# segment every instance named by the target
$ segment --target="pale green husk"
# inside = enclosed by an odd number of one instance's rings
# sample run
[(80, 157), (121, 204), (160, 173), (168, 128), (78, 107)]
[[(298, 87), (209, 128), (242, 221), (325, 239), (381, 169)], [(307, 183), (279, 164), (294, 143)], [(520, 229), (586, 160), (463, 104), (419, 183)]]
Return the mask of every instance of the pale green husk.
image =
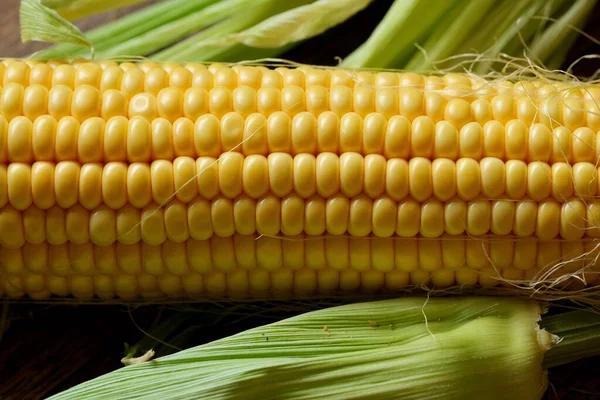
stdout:
[(126, 367), (87, 382), (54, 396), (50, 400), (133, 399), (245, 399), (249, 400), (292, 399), (446, 399), (529, 400), (540, 399), (546, 388), (546, 374), (542, 367), (543, 354), (552, 342), (552, 336), (536, 326), (541, 310), (538, 303), (512, 298), (463, 297), (459, 298), (404, 298), (347, 305), (307, 313), (148, 362)]
[(42, 0), (42, 4), (55, 10), (64, 17), (69, 20), (75, 20), (107, 11), (124, 7), (147, 1), (148, 0)]
[(80, 30), (54, 10), (43, 5), (40, 0), (21, 0), (20, 9), (21, 41), (26, 42), (32, 40), (56, 43), (68, 43), (86, 46), (92, 48), (91, 42), (82, 34)]
[(390, 68), (399, 65), (399, 58), (404, 58), (406, 51), (415, 52), (414, 43), (420, 42), (428, 33), (439, 19), (455, 4), (457, 0), (396, 0), (368, 39), (356, 50), (343, 60), (342, 67), (359, 67)]
[(213, 44), (233, 44), (238, 43), (253, 47), (264, 48), (278, 48), (316, 36), (343, 22), (370, 4), (374, 0), (317, 0), (316, 2), (287, 11), (269, 18), (248, 29), (238, 33), (228, 35), (224, 38), (213, 41)]
[[(118, 54), (112, 50), (117, 46), (126, 46), (134, 40), (140, 45), (140, 37), (150, 37), (150, 43), (143, 43), (153, 45), (156, 38), (155, 32), (159, 29), (163, 30), (169, 27), (175, 27), (167, 34), (161, 32), (161, 42), (168, 38), (174, 40), (187, 34), (184, 29), (179, 28), (178, 22), (185, 18), (187, 20), (198, 17), (198, 13), (217, 2), (224, 3), (218, 0), (165, 0), (146, 7), (141, 10), (128, 14), (117, 20), (86, 32), (86, 36), (94, 46), (94, 48), (104, 56)], [(89, 57), (89, 51), (81, 46), (66, 43), (62, 43), (43, 51), (36, 53), (34, 57), (43, 59), (77, 57)], [(132, 56), (147, 55), (141, 50), (127, 55)]]
[[(150, 56), (156, 60), (181, 61), (240, 61), (278, 56), (296, 43), (318, 35), (350, 18), (374, 0), (247, 0), (165, 0), (86, 33), (85, 38), (94, 48), (97, 59), (109, 58), (126, 59), (131, 57)], [(69, 40), (46, 40), (61, 43), (53, 48), (39, 52), (33, 56), (41, 59), (79, 57), (89, 57), (89, 51), (81, 46), (80, 42)], [(45, 0), (60, 10), (65, 10), (69, 3), (64, 0)], [(72, 5), (89, 6), (94, 6), (89, 0), (76, 0)], [(67, 19), (61, 19), (64, 25), (81, 33)], [(37, 39), (44, 41), (46, 36), (38, 34)], [(112, 6), (108, 3), (101, 6)]]
[(366, 42), (344, 59), (342, 65), (347, 67), (396, 68), (414, 71), (430, 71), (434, 69), (453, 70), (468, 70), (478, 74), (485, 74), (502, 69), (506, 65), (505, 56), (522, 58), (526, 57), (538, 66), (559, 66), (597, 4), (597, 0), (493, 0), (396, 0), (383, 19)]

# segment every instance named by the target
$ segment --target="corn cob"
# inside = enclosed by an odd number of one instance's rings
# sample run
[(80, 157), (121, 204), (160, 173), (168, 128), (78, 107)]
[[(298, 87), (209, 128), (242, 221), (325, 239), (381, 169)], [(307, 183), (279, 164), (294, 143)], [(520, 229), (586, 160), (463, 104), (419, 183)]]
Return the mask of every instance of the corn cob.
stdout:
[(430, 76), (407, 73), (337, 70), (189, 64), (76, 63), (5, 60), (0, 65), (0, 293), (16, 298), (26, 294), (35, 298), (75, 295), (80, 298), (123, 298), (219, 294), (276, 293), (395, 290), (408, 285), (461, 286), (491, 286), (514, 280), (536, 281), (585, 270), (586, 283), (594, 283), (600, 215), (598, 168), (600, 121), (598, 87), (534, 80), (495, 82), (461, 74)]

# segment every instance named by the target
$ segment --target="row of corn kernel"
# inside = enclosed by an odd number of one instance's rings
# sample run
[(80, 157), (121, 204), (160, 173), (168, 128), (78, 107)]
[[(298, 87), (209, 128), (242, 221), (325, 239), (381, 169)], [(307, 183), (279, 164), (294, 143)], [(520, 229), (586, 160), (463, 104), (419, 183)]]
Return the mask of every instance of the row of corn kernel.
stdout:
[(505, 126), (494, 120), (483, 125), (473, 122), (466, 125), (459, 131), (447, 121), (435, 123), (429, 118), (422, 116), (410, 122), (403, 116), (395, 116), (388, 120), (378, 113), (369, 114), (364, 119), (355, 113), (348, 113), (339, 118), (334, 112), (325, 112), (317, 118), (309, 113), (301, 113), (292, 118), (279, 111), (266, 118), (261, 114), (252, 114), (245, 118), (240, 113), (231, 112), (218, 119), (214, 114), (205, 114), (194, 120), (182, 117), (172, 123), (163, 118), (156, 118), (150, 122), (140, 116), (128, 119), (120, 115), (106, 120), (97, 117), (89, 118), (80, 123), (72, 117), (64, 117), (58, 120), (49, 115), (38, 116), (34, 121), (22, 116), (14, 118), (9, 122), (0, 115), (0, 161), (20, 162), (66, 160), (86, 162), (118, 161), (147, 162), (153, 159), (172, 159), (177, 156), (201, 157), (206, 156), (218, 157), (222, 152), (235, 151), (247, 155), (286, 152), (291, 154), (329, 152), (336, 153), (357, 152), (363, 155), (380, 154), (388, 158), (408, 158), (416, 157), (453, 159), (493, 157), (505, 160), (556, 162), (597, 162), (598, 156), (596, 132), (586, 127), (571, 131), (564, 127), (558, 127), (552, 131), (543, 124), (536, 124), (528, 128), (521, 120), (511, 120)]
[(47, 240), (52, 244), (74, 243), (79, 244), (91, 243), (102, 246), (115, 243), (132, 244), (140, 242), (157, 245), (167, 241), (183, 242), (189, 238), (206, 239), (212, 236), (229, 237), (237, 233), (247, 235), (256, 233), (269, 236), (307, 234), (313, 236), (328, 234), (361, 237), (371, 236), (383, 238), (392, 236), (437, 238), (447, 234), (456, 235), (465, 233), (472, 236), (489, 234), (525, 237), (533, 236), (548, 240), (560, 237), (569, 240), (600, 236), (600, 201), (594, 201), (586, 204), (579, 199), (560, 204), (550, 199), (542, 202), (501, 200), (497, 201), (479, 200), (468, 203), (460, 199), (453, 199), (443, 203), (434, 199), (419, 203), (412, 199), (396, 202), (385, 195), (374, 200), (364, 196), (349, 198), (339, 195), (330, 198), (314, 197), (305, 200), (296, 195), (287, 196), (281, 200), (273, 195), (267, 195), (257, 200), (244, 196), (234, 199), (220, 198), (210, 201), (198, 198), (187, 204), (174, 200), (162, 208), (154, 204), (141, 210), (128, 205), (116, 211), (103, 205), (90, 211), (78, 205), (65, 210), (55, 206), (47, 210), (31, 207), (22, 212), (9, 206), (0, 209), (0, 246), (8, 248), (18, 248), (27, 243), (37, 244)]
[(499, 269), (514, 268), (521, 270), (550, 268), (562, 262), (561, 271), (574, 272), (588, 265), (596, 265), (600, 244), (597, 240), (543, 241), (536, 238), (521, 239), (485, 237), (446, 236), (441, 240), (418, 238), (355, 238), (340, 236), (317, 237), (303, 236), (273, 238), (257, 235), (236, 235), (225, 238), (214, 236), (206, 240), (189, 240), (182, 242), (166, 241), (159, 246), (144, 243), (128, 244), (117, 243), (106, 246), (96, 246), (91, 243), (54, 245), (43, 242), (12, 249), (0, 247), (0, 272), (11, 276), (26, 271), (34, 273), (50, 273), (57, 276), (84, 275), (149, 274), (159, 276), (170, 273), (182, 276), (190, 272), (205, 273), (214, 270), (225, 272), (238, 268), (249, 270), (260, 269), (271, 271), (304, 268), (319, 269), (328, 267), (338, 270), (352, 269), (360, 271), (373, 270), (384, 272), (395, 270), (410, 272), (418, 269), (432, 271), (442, 268), (453, 269), (466, 268), (479, 269), (494, 267)]
[(520, 280), (526, 275), (534, 275), (534, 271), (521, 271), (513, 268), (497, 271), (490, 268), (483, 270), (462, 269), (457, 271), (442, 269), (430, 272), (416, 270), (412, 272), (396, 271), (382, 272), (373, 270), (361, 272), (353, 270), (339, 271), (327, 268), (318, 270), (305, 268), (298, 270), (283, 269), (271, 272), (262, 270), (250, 271), (237, 269), (227, 273), (215, 271), (204, 274), (190, 273), (183, 276), (167, 274), (158, 277), (149, 274), (108, 276), (104, 275), (91, 276), (75, 275), (68, 277), (27, 273), (20, 275), (4, 276), (0, 275), (0, 297), (19, 298), (26, 295), (37, 300), (50, 299), (52, 295), (59, 298), (74, 297), (80, 300), (108, 300), (116, 297), (124, 300), (145, 299), (158, 299), (166, 297), (197, 297), (214, 298), (214, 296), (233, 295), (239, 299), (245, 296), (274, 296), (323, 294), (339, 292), (346, 293), (363, 293), (404, 289), (410, 287), (427, 285), (438, 288), (454, 286), (472, 286), (477, 285), (494, 286), (500, 283), (499, 272), (503, 279)]
[[(214, 270), (201, 272), (187, 271), (182, 275), (165, 271), (159, 275), (142, 272), (134, 275), (118, 273), (111, 275), (56, 275), (38, 271), (6, 275), (0, 272), (0, 296), (19, 297), (26, 295), (42, 300), (52, 295), (63, 297), (71, 295), (81, 299), (91, 299), (94, 295), (105, 300), (117, 296), (123, 298), (174, 296), (233, 294), (258, 293), (284, 294), (292, 292), (308, 294), (319, 291), (329, 292), (339, 290), (346, 292), (358, 290), (365, 292), (387, 289), (400, 289), (409, 285), (417, 286), (428, 285), (439, 288), (454, 286), (492, 286), (503, 284), (503, 280), (516, 281), (524, 280), (551, 279), (580, 270), (582, 262), (566, 266), (549, 277), (544, 275), (549, 266), (535, 267), (525, 270), (512, 267), (499, 268), (485, 267), (481, 269), (465, 268), (454, 269), (440, 268), (431, 271), (422, 269), (381, 271), (373, 269), (365, 270), (324, 268), (316, 269), (302, 267), (298, 269), (283, 268), (273, 271), (258, 269), (249, 271), (242, 268), (236, 268), (226, 271)], [(597, 266), (582, 273), (589, 284), (597, 280)]]
[[(158, 64), (149, 62), (138, 65), (130, 63), (117, 64), (111, 61), (65, 63), (58, 60), (51, 60), (47, 63), (35, 62), (28, 60), (7, 60), (0, 64), (0, 86), (12, 83), (27, 84), (38, 84), (48, 87), (63, 85), (74, 88), (84, 85), (91, 85), (103, 91), (119, 88), (156, 93), (165, 87), (176, 87), (182, 89), (197, 87), (208, 89), (215, 87), (225, 87), (233, 89), (239, 86), (246, 86), (254, 88), (269, 87), (280, 88), (291, 85), (305, 88), (315, 85), (327, 87), (339, 85), (349, 86), (406, 87), (422, 87), (426, 79), (422, 76), (415, 74), (380, 73), (376, 74), (335, 69), (327, 70), (316, 68), (278, 68), (272, 69), (239, 65), (229, 67), (219, 64), (206, 65), (198, 64), (189, 64), (185, 65), (173, 63)], [(458, 75), (449, 75), (441, 79), (430, 79), (437, 88), (445, 80), (449, 86), (455, 85), (457, 80), (470, 83), (469, 79)], [(494, 92), (487, 89), (486, 93)]]
[(0, 114), (8, 120), (23, 115), (32, 120), (46, 114), (56, 117), (72, 116), (81, 121), (89, 117), (142, 116), (150, 120), (159, 117), (166, 118), (172, 122), (181, 117), (195, 119), (204, 114), (210, 113), (220, 117), (230, 112), (238, 112), (244, 117), (257, 112), (267, 116), (279, 110), (292, 117), (305, 112), (316, 117), (329, 110), (340, 116), (351, 113), (363, 118), (372, 113), (377, 113), (386, 118), (401, 115), (411, 120), (425, 116), (436, 122), (444, 120), (459, 129), (469, 122), (484, 124), (492, 119), (504, 124), (516, 119), (527, 126), (539, 122), (551, 128), (563, 126), (570, 130), (586, 127), (596, 130), (600, 129), (600, 117), (597, 110), (580, 108), (573, 109), (574, 105), (559, 105), (552, 108), (545, 107), (539, 108), (528, 98), (521, 98), (530, 103), (530, 107), (512, 106), (513, 98), (506, 95), (498, 95), (490, 100), (480, 99), (470, 103), (460, 97), (447, 100), (437, 93), (424, 93), (416, 89), (393, 90), (362, 88), (353, 89), (343, 86), (336, 86), (329, 90), (319, 86), (312, 86), (305, 90), (293, 85), (282, 89), (262, 88), (257, 91), (244, 85), (233, 89), (219, 87), (208, 90), (200, 88), (191, 88), (184, 91), (177, 88), (165, 88), (156, 94), (144, 92), (130, 95), (123, 91), (112, 89), (101, 92), (91, 85), (82, 85), (73, 90), (65, 86), (56, 86), (50, 89), (38, 84), (25, 87), (16, 83), (10, 83), (0, 90)]
[(78, 203), (90, 211), (103, 203), (110, 208), (118, 209), (128, 204), (142, 209), (153, 202), (161, 206), (174, 199), (187, 203), (199, 196), (206, 199), (212, 199), (218, 196), (234, 199), (243, 194), (258, 199), (268, 194), (281, 198), (293, 193), (305, 199), (317, 195), (328, 198), (339, 193), (347, 197), (365, 196), (374, 199), (385, 194), (395, 201), (400, 201), (410, 196), (421, 202), (433, 197), (444, 202), (457, 196), (467, 202), (477, 198), (521, 200), (525, 198), (540, 201), (551, 197), (561, 204), (574, 197), (592, 201), (599, 193), (598, 169), (595, 164), (582, 162), (571, 165), (564, 163), (549, 164), (538, 162), (526, 163), (516, 160), (506, 162), (493, 158), (485, 158), (479, 161), (465, 158), (459, 160), (414, 158), (409, 161), (394, 158), (387, 160), (382, 155), (370, 155), (363, 157), (357, 153), (343, 153), (340, 157), (331, 152), (317, 155), (301, 154), (294, 157), (286, 153), (273, 153), (268, 156), (254, 155), (244, 157), (238, 152), (223, 153), (220, 158), (202, 157), (195, 160), (190, 157), (178, 157), (174, 161), (156, 160), (150, 164), (117, 162), (80, 164), (74, 161), (21, 163), (0, 164), (0, 208), (8, 204), (21, 211), (33, 206), (47, 210), (55, 205), (67, 209)]
[(371, 72), (329, 68), (327, 69), (302, 66), (295, 68), (278, 67), (271, 69), (261, 66), (238, 65), (230, 66), (216, 63), (209, 65), (194, 63), (189, 64), (144, 62), (137, 65), (129, 62), (119, 63), (110, 60), (65, 62), (60, 60), (39, 61), (33, 60), (4, 60), (0, 65), (0, 86), (8, 83), (37, 84), (48, 86), (65, 85), (72, 88), (82, 85), (91, 85), (104, 90), (121, 87), (142, 89), (147, 92), (157, 92), (166, 87), (188, 88), (195, 87), (209, 88), (222, 86), (233, 89), (239, 86), (280, 88), (291, 85), (306, 88), (316, 85), (329, 88), (338, 85), (353, 87), (401, 88), (410, 87), (447, 91), (449, 95), (465, 97), (482, 96), (491, 96), (497, 93), (536, 99), (557, 92), (566, 92), (566, 98), (575, 98), (579, 96), (594, 98), (600, 94), (594, 85), (574, 85), (563, 82), (551, 82), (547, 80), (521, 81), (515, 83), (504, 80), (500, 82), (488, 81), (476, 76), (458, 73), (450, 73), (440, 76), (390, 72)]
[[(305, 67), (295, 68), (280, 67), (273, 69), (240, 65), (229, 67), (219, 64), (206, 65), (198, 64), (157, 63), (147, 62), (138, 65), (128, 62), (119, 64), (109, 60), (94, 62), (78, 61), (70, 63), (59, 60), (40, 62), (32, 60), (4, 60), (0, 65), (0, 86), (10, 83), (38, 84), (50, 87), (58, 85), (65, 85), (73, 88), (83, 85), (90, 85), (106, 90), (120, 84), (126, 87), (143, 87), (147, 92), (157, 91), (165, 87), (187, 88), (191, 86), (207, 88), (222, 86), (232, 88), (239, 86), (260, 87), (282, 87), (288, 85), (298, 86), (303, 88), (318, 85), (328, 87), (338, 85), (352, 86), (359, 85), (382, 87), (454, 87), (462, 89), (485, 85), (484, 81), (479, 80), (475, 82), (464, 74), (448, 74), (442, 77), (426, 77), (412, 73), (400, 73), (388, 72), (374, 73), (336, 69), (325, 69)], [(532, 83), (526, 82), (518, 87), (519, 92), (533, 96), (542, 85), (538, 82)], [(511, 83), (505, 83), (497, 87), (500, 93), (511, 93)], [(489, 93), (494, 91), (486, 88), (484, 92)]]

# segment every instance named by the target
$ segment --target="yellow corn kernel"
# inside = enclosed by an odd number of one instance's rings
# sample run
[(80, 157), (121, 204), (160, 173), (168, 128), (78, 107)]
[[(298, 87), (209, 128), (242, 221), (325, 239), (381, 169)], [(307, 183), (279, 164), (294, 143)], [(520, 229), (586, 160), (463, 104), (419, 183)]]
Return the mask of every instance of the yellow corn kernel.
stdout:
[(172, 122), (183, 116), (183, 93), (180, 88), (172, 87), (161, 89), (156, 98), (158, 116), (166, 119)]
[[(537, 218), (535, 231), (535, 235), (542, 240), (548, 240), (553, 239), (559, 235), (560, 231), (560, 223), (561, 209), (559, 204), (551, 200), (547, 200), (539, 203), (537, 210)], [(588, 219), (590, 226), (592, 226), (592, 221)], [(588, 230), (588, 235), (591, 235)]]
[(11, 83), (17, 83), (25, 86), (29, 84), (30, 76), (30, 66), (26, 63), (22, 61), (14, 61), (9, 63), (4, 71), (3, 84), (5, 86)]
[(397, 223), (396, 228), (396, 234), (401, 237), (412, 237), (416, 236), (420, 229), (421, 218), (420, 214), (421, 210), (419, 203), (414, 200), (409, 198), (398, 203)]
[(31, 169), (30, 165), (22, 163), (10, 163), (7, 169), (7, 191), (9, 203), (16, 209), (22, 211), (29, 207), (33, 202)]
[(372, 112), (375, 111), (375, 91), (373, 87), (360, 85), (354, 89), (353, 106), (353, 110), (361, 116), (363, 117)]
[(266, 120), (264, 116), (260, 114), (255, 113), (248, 116), (245, 121), (242, 143), (242, 152), (246, 155), (259, 154), (266, 155), (268, 151), (268, 138), (266, 124)]
[(444, 214), (445, 218), (445, 233), (452, 235), (456, 235), (463, 234), (467, 227), (467, 213), (468, 207), (466, 202), (460, 199), (455, 199), (450, 201), (445, 204)]
[[(451, 160), (444, 158), (434, 159), (432, 166), (432, 175), (433, 193), (436, 198), (443, 201), (446, 201), (452, 198), (456, 195), (456, 165)], [(482, 179), (487, 175), (482, 171)]]
[(434, 139), (436, 135), (436, 129), (432, 120), (427, 117), (420, 116), (413, 120), (412, 124), (410, 141), (411, 147), (411, 155), (414, 157), (421, 157), (430, 158), (433, 153), (434, 145)]
[(492, 110), (490, 102), (484, 98), (479, 98), (471, 103), (471, 113), (473, 117), (474, 121), (482, 125), (486, 124), (488, 122), (493, 118), (492, 114)]
[(527, 189), (527, 179), (528, 167), (524, 162), (517, 160), (510, 160), (505, 163), (506, 171), (506, 180), (505, 193), (512, 199), (518, 200), (525, 196)]
[(32, 128), (32, 141), (33, 159), (41, 161), (53, 161), (54, 159), (55, 140), (57, 125), (56, 121), (52, 116), (44, 115), (36, 119)]
[(41, 85), (47, 88), (49, 88), (51, 84), (51, 80), (53, 72), (52, 68), (49, 64), (39, 63), (31, 66), (29, 80), (29, 85), (37, 84)]
[(491, 203), (485, 200), (473, 201), (468, 206), (466, 227), (469, 235), (476, 236), (487, 234), (490, 229), (491, 219)]
[(514, 119), (515, 111), (515, 107), (514, 100), (512, 96), (508, 94), (498, 94), (492, 98), (490, 103), (491, 105), (493, 118), (501, 123), (505, 124)]
[(72, 116), (81, 122), (89, 118), (100, 116), (101, 106), (101, 97), (97, 88), (87, 85), (82, 85), (73, 90), (71, 109)]
[(351, 88), (346, 86), (340, 85), (336, 85), (331, 87), (329, 95), (330, 96), (329, 101), (330, 107), (332, 111), (340, 116), (353, 111), (353, 92)]
[(442, 203), (435, 199), (431, 199), (424, 202), (421, 207), (420, 216), (420, 232), (422, 236), (428, 238), (441, 236), (444, 231), (444, 207)]
[(164, 223), (164, 213), (163, 208), (158, 206), (155, 204), (150, 204), (142, 209), (141, 222), (141, 233), (142, 241), (151, 245), (157, 245), (163, 243), (166, 239), (166, 235)]
[(521, 120), (511, 120), (506, 123), (505, 132), (505, 154), (507, 159), (512, 160), (525, 160), (527, 155), (527, 144), (528, 130), (526, 125)]
[(586, 209), (585, 204), (582, 200), (575, 199), (563, 203), (561, 211), (560, 222), (561, 223), (560, 232), (561, 237), (566, 240), (573, 240), (580, 239), (584, 233), (586, 225)]
[(245, 117), (257, 111), (257, 98), (256, 91), (252, 88), (245, 86), (240, 86), (235, 88), (232, 92), (232, 96), (233, 110), (238, 113)]
[(575, 194), (579, 197), (587, 199), (596, 196), (598, 183), (597, 170), (596, 166), (594, 164), (586, 162), (577, 162), (572, 167), (573, 184), (574, 186)]
[(115, 64), (111, 66), (107, 66), (103, 71), (100, 83), (100, 91), (103, 92), (110, 90), (119, 90), (122, 86), (122, 81), (124, 74), (124, 70)]
[(46, 221), (45, 212), (37, 207), (31, 207), (22, 212), (23, 222), (23, 227), (26, 241), (31, 244), (40, 244), (46, 240), (46, 230), (45, 225)]
[(353, 112), (345, 114), (340, 120), (339, 147), (341, 153), (348, 152), (362, 153), (362, 144), (363, 140), (362, 136), (363, 132), (363, 118), (358, 114)]
[(490, 157), (486, 157), (480, 161), (481, 183), (481, 187), (483, 196), (489, 199), (495, 199), (500, 197), (504, 192), (506, 173), (505, 164), (499, 159)]
[(101, 246), (105, 246), (114, 243), (117, 239), (117, 228), (116, 215), (115, 211), (103, 205), (102, 205), (90, 213), (90, 220), (89, 224), (90, 230), (90, 239), (93, 243)]
[[(103, 169), (100, 163), (94, 163), (84, 164), (80, 170), (78, 164), (66, 164), (63, 174), (62, 191), (67, 194), (64, 200), (64, 204), (69, 204), (73, 205), (77, 200), (77, 188), (78, 192), (79, 202), (86, 208), (90, 210), (98, 206), (102, 200), (102, 179)], [(66, 187), (66, 185), (70, 185), (71, 181), (75, 181), (75, 186), (71, 187)], [(79, 174), (79, 180), (76, 182), (76, 174)], [(59, 196), (57, 191), (57, 204), (62, 204), (58, 202)], [(58, 178), (57, 176), (55, 185), (58, 185)]]
[(9, 206), (4, 208), (0, 214), (0, 244), (3, 248), (16, 249), (22, 246), (25, 242), (25, 236), (23, 230), (22, 213), (18, 210)]
[(528, 161), (534, 161), (547, 162), (550, 160), (552, 153), (552, 133), (547, 126), (538, 123), (533, 125), (530, 130), (528, 142)]
[(341, 155), (339, 159), (340, 168), (340, 189), (343, 194), (349, 197), (356, 196), (362, 192), (364, 183), (365, 169), (364, 158), (357, 153), (348, 152)]
[(221, 148), (219, 134), (219, 121), (211, 114), (201, 116), (196, 122), (194, 134), (194, 145), (196, 154), (201, 157), (206, 156), (217, 157), (220, 153)]
[(472, 158), (478, 160), (481, 158), (483, 151), (483, 130), (480, 124), (473, 122), (465, 125), (461, 128), (459, 140), (460, 146), (459, 153), (459, 157), (464, 158)]
[(31, 121), (24, 117), (16, 117), (10, 121), (7, 133), (7, 142), (6, 146), (8, 155), (8, 160), (11, 162), (17, 162), (28, 163), (33, 160), (33, 148), (32, 144), (33, 136), (33, 125)]
[(441, 242), (442, 262), (443, 268), (456, 270), (462, 267), (466, 264), (466, 252), (465, 245), (466, 241), (460, 237), (454, 237), (450, 235), (444, 235)]
[(573, 162), (589, 162), (596, 163), (596, 136), (594, 131), (587, 127), (582, 127), (574, 130), (571, 135), (572, 145), (571, 149), (572, 149)]
[(126, 205), (128, 200), (127, 193), (127, 178), (128, 168), (126, 164), (122, 162), (110, 162), (104, 165), (102, 179), (102, 197), (104, 204), (113, 209), (116, 210)]
[(147, 119), (149, 122), (158, 117), (158, 108), (157, 101), (156, 97), (148, 93), (138, 93), (133, 96), (129, 101), (128, 115), (130, 118), (137, 117), (141, 117)]
[(409, 184), (408, 180), (409, 176), (409, 172), (408, 163), (404, 160), (395, 158), (387, 160), (386, 169), (386, 194), (397, 201), (404, 199), (408, 195), (409, 189)]
[(281, 92), (273, 87), (264, 87), (264, 86), (257, 90), (257, 96), (256, 103), (257, 111), (267, 117), (276, 112), (281, 111)]
[(458, 156), (458, 151), (459, 135), (458, 131), (454, 125), (446, 121), (440, 121), (436, 123), (435, 129), (435, 133), (433, 155), (436, 158), (446, 158), (455, 161)]
[[(35, 162), (31, 168), (31, 189), (33, 204), (40, 209), (47, 209), (54, 205), (55, 201), (54, 181), (55, 167), (53, 163), (47, 162)], [(9, 182), (9, 191), (10, 189), (10, 179)], [(9, 200), (10, 198), (10, 190), (9, 192)], [(10, 172), (10, 166), (8, 171)]]
[(205, 89), (193, 87), (186, 90), (184, 94), (183, 103), (183, 114), (185, 117), (195, 121), (200, 117), (204, 115), (208, 112), (208, 94)]
[(499, 122), (495, 120), (490, 120), (483, 127), (483, 137), (484, 151), (483, 155), (487, 157), (494, 157), (503, 159), (505, 154), (505, 127)]
[(192, 83), (192, 73), (186, 68), (179, 66), (175, 67), (170, 71), (166, 64), (164, 67), (166, 72), (169, 74), (169, 86), (177, 88), (184, 90), (190, 87)]
[(432, 165), (430, 160), (422, 157), (415, 157), (410, 160), (408, 164), (408, 172), (409, 194), (416, 200), (422, 202), (431, 196), (433, 192), (432, 169)]
[(229, 112), (221, 118), (221, 125), (220, 129), (221, 137), (221, 148), (223, 152), (235, 151), (240, 153), (243, 139), (244, 124), (244, 120), (239, 113)]
[(536, 201), (539, 201), (550, 196), (552, 187), (551, 176), (552, 178), (551, 168), (548, 164), (539, 162), (533, 162), (528, 165), (527, 178), (527, 193), (530, 198)]
[(109, 89), (102, 93), (102, 106), (100, 110), (100, 115), (104, 120), (109, 121), (113, 117), (123, 117), (127, 115), (128, 106), (127, 99), (123, 93), (117, 90), (113, 89)]
[(315, 117), (311, 114), (307, 112), (302, 112), (295, 115), (292, 120), (291, 134), (292, 154), (295, 155), (303, 153), (309, 153), (311, 154), (315, 152), (317, 147), (317, 122)]
[(369, 154), (364, 159), (364, 190), (367, 195), (372, 198), (378, 197), (385, 191), (386, 179), (386, 172), (387, 164), (385, 158), (378, 154)]
[(86, 163), (101, 162), (103, 159), (103, 142), (105, 127), (105, 121), (98, 117), (93, 117), (82, 122), (79, 133), (78, 142), (78, 150), (77, 154), (78, 160), (82, 163)]
[[(454, 124), (458, 128), (456, 129), (461, 129), (464, 125), (472, 121), (471, 108), (470, 103), (463, 99), (459, 98), (454, 98), (449, 101), (446, 105), (444, 111), (444, 119)], [(493, 104), (492, 107), (493, 110)]]
[(186, 118), (178, 118), (173, 124), (173, 145), (176, 157), (184, 156), (193, 157), (195, 156), (194, 143), (194, 132), (195, 130), (193, 122)]
[(457, 193), (460, 198), (466, 201), (470, 201), (479, 195), (481, 191), (481, 179), (480, 166), (478, 162), (469, 158), (461, 158), (456, 163), (456, 172), (457, 176), (456, 180), (457, 184)]
[(281, 208), (281, 229), (283, 234), (290, 236), (298, 235), (304, 231), (305, 207), (305, 203), (304, 199), (294, 194), (290, 194), (282, 199)]
[(23, 94), (23, 115), (33, 121), (38, 117), (44, 115), (48, 112), (47, 108), (48, 102), (48, 89), (42, 85), (34, 84), (27, 87)]
[(405, 117), (412, 122), (416, 118), (423, 115), (425, 107), (425, 97), (422, 90), (414, 87), (403, 87), (398, 90), (399, 114)]
[(151, 140), (152, 146), (151, 157), (156, 160), (164, 159), (165, 160), (169, 160), (173, 159), (174, 155), (172, 128), (172, 124), (168, 121), (162, 118), (158, 118), (152, 121), (151, 130)]
[(90, 241), (89, 234), (89, 211), (80, 205), (76, 205), (66, 211), (65, 222), (66, 231), (69, 242), (82, 245)]
[[(305, 203), (304, 220), (304, 230), (308, 235), (317, 236), (322, 235), (326, 229), (326, 202), (321, 198), (317, 196), (306, 199)], [(262, 218), (266, 218), (266, 214), (263, 214)], [(259, 230), (260, 234), (265, 232)], [(257, 214), (257, 221), (260, 220)], [(308, 242), (307, 246), (311, 245)]]
[(78, 121), (71, 117), (65, 117), (60, 120), (56, 128), (55, 145), (55, 157), (56, 161), (73, 161), (77, 160), (78, 140), (80, 125)]

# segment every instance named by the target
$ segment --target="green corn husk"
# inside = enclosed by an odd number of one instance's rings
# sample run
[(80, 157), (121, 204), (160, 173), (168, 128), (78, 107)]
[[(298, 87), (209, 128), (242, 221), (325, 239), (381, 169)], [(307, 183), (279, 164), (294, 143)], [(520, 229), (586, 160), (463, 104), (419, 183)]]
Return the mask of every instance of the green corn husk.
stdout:
[(536, 302), (512, 298), (463, 297), (457, 298), (406, 298), (352, 304), (310, 312), (147, 362), (128, 366), (82, 384), (54, 396), (49, 400), (134, 399), (321, 399), (505, 399), (510, 400), (541, 399), (547, 385), (547, 375), (542, 364), (546, 350), (556, 341), (556, 337), (537, 327), (542, 309)]
[(69, 20), (75, 20), (87, 17), (88, 16), (133, 5), (147, 1), (148, 0), (79, 0), (42, 0), (41, 3), (45, 6), (55, 10), (64, 17)]
[[(115, 46), (121, 46), (153, 31), (171, 26), (181, 20), (193, 18), (219, 0), (165, 0), (133, 13), (129, 14), (118, 20), (101, 26), (86, 33), (85, 36), (97, 51), (107, 52)], [(63, 40), (57, 45), (35, 54), (35, 58), (44, 59), (71, 57), (88, 57), (90, 54), (87, 48), (69, 43)], [(180, 31), (175, 29), (169, 33), (178, 36)], [(21, 30), (22, 36), (28, 32), (22, 25)], [(141, 51), (130, 55), (144, 55)], [(38, 40), (47, 41), (42, 35)], [(36, 19), (36, 15), (32, 15), (32, 19)]]
[(478, 74), (486, 74), (495, 70), (500, 71), (506, 64), (503, 55), (520, 58), (526, 57), (539, 66), (556, 67), (561, 62), (591, 15), (598, 0), (579, 0), (575, 1), (557, 0), (469, 0), (449, 0), (440, 2), (432, 0), (396, 0), (367, 41), (345, 58), (341, 65), (354, 68), (391, 68), (415, 71), (429, 71), (433, 69), (456, 70), (467, 68)]

